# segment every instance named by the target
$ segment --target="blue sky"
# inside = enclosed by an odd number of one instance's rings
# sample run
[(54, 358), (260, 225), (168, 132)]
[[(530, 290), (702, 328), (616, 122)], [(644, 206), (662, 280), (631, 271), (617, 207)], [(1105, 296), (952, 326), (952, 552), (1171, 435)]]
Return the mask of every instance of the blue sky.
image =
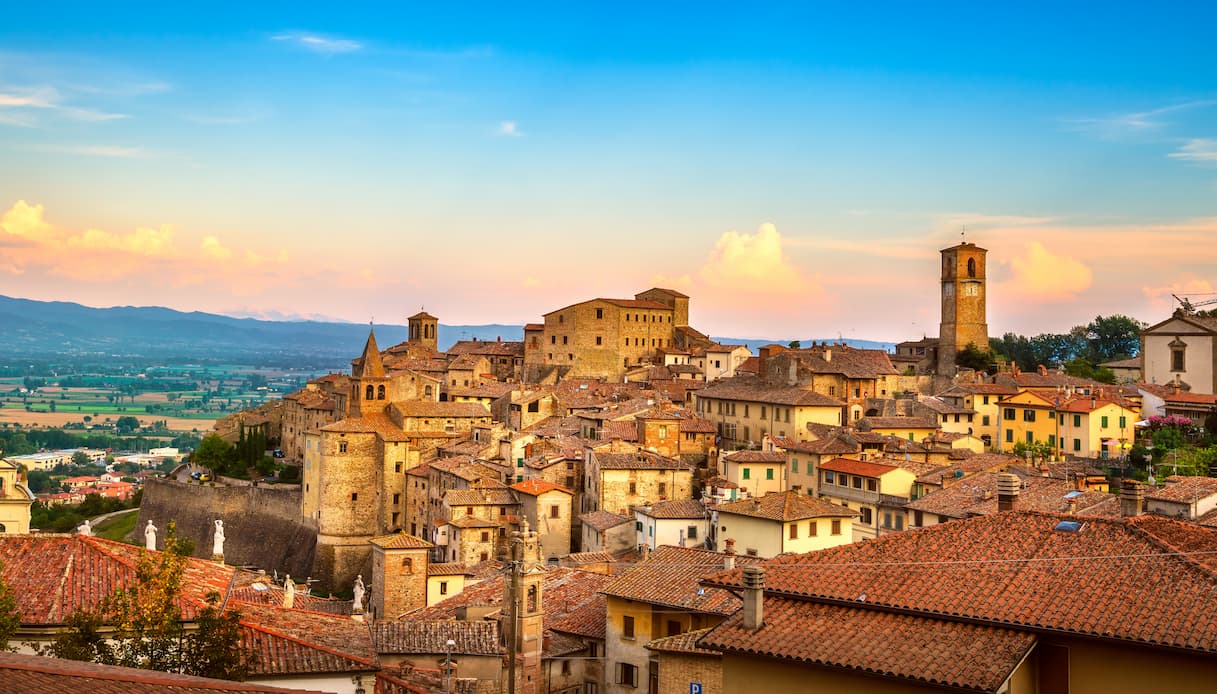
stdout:
[(424, 304), (448, 323), (525, 321), (582, 297), (629, 295), (655, 283), (673, 284), (694, 296), (693, 321), (713, 333), (746, 336), (846, 336), (897, 339), (937, 330), (936, 250), (959, 239), (959, 230), (991, 250), (990, 332), (1062, 330), (1102, 313), (1128, 313), (1151, 322), (1170, 309), (1170, 291), (1216, 292), (1217, 237), (1217, 9), (1206, 5), (981, 7), (976, 4), (802, 4), (579, 7), (567, 5), (361, 8), (99, 6), (10, 9), (0, 43), (0, 293), (99, 304), (150, 304), (252, 315), (405, 317)]

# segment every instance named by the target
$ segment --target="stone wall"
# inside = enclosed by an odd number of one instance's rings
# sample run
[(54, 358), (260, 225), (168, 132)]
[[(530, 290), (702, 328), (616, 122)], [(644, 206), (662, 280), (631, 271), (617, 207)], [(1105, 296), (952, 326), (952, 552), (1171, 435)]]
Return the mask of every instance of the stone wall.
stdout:
[(163, 540), (166, 523), (171, 520), (176, 522), (179, 535), (190, 539), (195, 545), (194, 557), (211, 557), (215, 519), (223, 519), (225, 530), (225, 563), (238, 566), (247, 565), (304, 578), (312, 573), (317, 531), (302, 524), (300, 517), (300, 492), (298, 487), (288, 488), (210, 486), (206, 484), (188, 484), (166, 479), (150, 479), (145, 486), (137, 527), (143, 528), (149, 519), (160, 529), (159, 539)]

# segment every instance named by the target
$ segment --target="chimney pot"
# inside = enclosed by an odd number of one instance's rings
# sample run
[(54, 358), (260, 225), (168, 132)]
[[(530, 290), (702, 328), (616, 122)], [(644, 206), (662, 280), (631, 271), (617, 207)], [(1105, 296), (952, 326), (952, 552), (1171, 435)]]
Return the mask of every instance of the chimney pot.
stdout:
[(1011, 473), (1003, 473), (997, 476), (997, 484), (998, 512), (1015, 510), (1021, 486), (1021, 481), (1019, 477)]
[(1143, 511), (1144, 501), (1144, 490), (1142, 484), (1136, 480), (1125, 479), (1122, 483), (1120, 497), (1121, 515), (1125, 517), (1133, 517), (1141, 515)]
[(765, 569), (757, 566), (748, 566), (743, 569), (743, 582), (744, 586), (743, 595), (743, 625), (745, 629), (758, 630), (764, 625), (764, 611), (763, 598)]

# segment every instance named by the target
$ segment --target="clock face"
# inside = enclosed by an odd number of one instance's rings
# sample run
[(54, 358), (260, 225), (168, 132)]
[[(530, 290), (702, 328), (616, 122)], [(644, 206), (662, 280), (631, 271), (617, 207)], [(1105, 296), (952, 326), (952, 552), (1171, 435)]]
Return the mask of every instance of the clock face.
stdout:
[(979, 286), (975, 283), (969, 283), (964, 285), (964, 295), (969, 296), (977, 296), (979, 292)]

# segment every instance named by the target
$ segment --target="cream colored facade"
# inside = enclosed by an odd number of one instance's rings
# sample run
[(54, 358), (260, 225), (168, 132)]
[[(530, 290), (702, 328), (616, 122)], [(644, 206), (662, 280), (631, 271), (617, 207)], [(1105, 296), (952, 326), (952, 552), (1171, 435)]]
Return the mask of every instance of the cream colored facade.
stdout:
[(738, 499), (750, 496), (763, 496), (770, 493), (784, 491), (789, 488), (787, 477), (786, 457), (782, 454), (756, 451), (739, 451), (720, 455), (720, 473), (724, 478), (739, 486)]
[[(791, 437), (800, 440), (808, 440), (807, 425), (811, 423), (835, 426), (842, 424), (844, 403), (811, 392), (793, 393), (788, 389), (779, 396), (760, 388), (751, 393), (729, 394), (720, 389), (709, 387), (707, 391), (696, 392), (694, 408), (699, 415), (715, 424), (724, 446), (756, 444), (767, 436)], [(800, 400), (812, 401), (807, 404), (799, 404)]]
[(438, 575), (429, 573), (427, 580), (427, 607), (463, 592), (466, 582), (466, 574), (460, 573)]
[(720, 511), (717, 515), (716, 551), (725, 551), (727, 538), (733, 540), (736, 551), (766, 558), (770, 558), (786, 552), (801, 553), (809, 552), (854, 542), (853, 514), (842, 514), (838, 516), (782, 521)]
[(854, 526), (854, 541), (873, 539), (884, 533), (904, 530), (905, 514), (902, 505), (909, 500), (916, 477), (911, 471), (899, 467), (863, 461), (837, 459), (821, 464), (818, 491), (821, 498), (857, 511), (861, 514)]
[(1191, 392), (1199, 394), (1217, 394), (1217, 319), (1205, 319), (1176, 312), (1172, 318), (1143, 330), (1141, 336), (1142, 378), (1148, 383), (1162, 385), (1172, 382), (1177, 378), (1190, 386)]
[[(1113, 402), (1107, 402), (1090, 411), (1082, 411), (1072, 408), (1063, 408), (1057, 412), (1057, 422), (1056, 449), (1067, 455), (1095, 458), (1115, 457), (1121, 455), (1123, 444), (1132, 445), (1136, 436), (1134, 424), (1139, 418), (1137, 411), (1122, 406)], [(1109, 441), (1117, 445), (1103, 445)]]
[(18, 466), (6, 460), (0, 460), (0, 534), (28, 534), (30, 530), (31, 507), (35, 497), (20, 479)]

